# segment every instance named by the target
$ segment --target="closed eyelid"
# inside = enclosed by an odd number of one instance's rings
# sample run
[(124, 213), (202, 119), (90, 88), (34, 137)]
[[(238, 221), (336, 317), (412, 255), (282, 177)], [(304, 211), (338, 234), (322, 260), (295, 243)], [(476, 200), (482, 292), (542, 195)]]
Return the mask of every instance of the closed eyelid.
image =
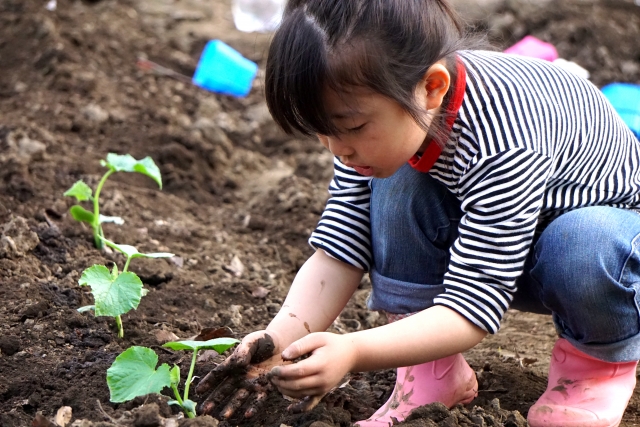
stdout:
[(352, 128), (347, 128), (347, 130), (352, 131), (360, 129), (364, 127), (367, 123), (365, 122), (361, 124), (356, 126), (350, 127)]

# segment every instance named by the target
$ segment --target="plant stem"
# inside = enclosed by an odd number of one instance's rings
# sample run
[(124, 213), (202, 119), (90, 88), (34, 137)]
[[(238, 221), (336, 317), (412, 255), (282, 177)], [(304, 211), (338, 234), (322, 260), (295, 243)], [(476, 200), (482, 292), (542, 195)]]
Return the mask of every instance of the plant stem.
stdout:
[(178, 390), (176, 384), (171, 384), (171, 387), (174, 393), (176, 400), (185, 412), (188, 418), (195, 418), (195, 415), (188, 410), (184, 407), (184, 402), (181, 398)]
[(133, 258), (131, 257), (127, 257), (127, 259), (123, 269), (122, 272), (123, 273), (127, 271), (131, 260)]
[(184, 394), (184, 400), (187, 400), (189, 395), (189, 391), (190, 385), (196, 362), (198, 350), (194, 350), (192, 358), (192, 360), (189, 372), (185, 383)]
[(99, 199), (100, 193), (104, 184), (109, 176), (114, 173), (114, 170), (109, 169), (103, 176), (97, 186), (95, 191), (93, 203), (94, 205), (94, 222), (93, 226), (94, 232), (94, 238), (95, 244), (98, 249), (102, 249), (103, 243), (99, 236), (104, 236), (100, 221), (99, 212)]
[(122, 316), (118, 315), (116, 316), (115, 317), (116, 323), (118, 330), (118, 336), (119, 338), (123, 338), (124, 334), (122, 322), (121, 317)]

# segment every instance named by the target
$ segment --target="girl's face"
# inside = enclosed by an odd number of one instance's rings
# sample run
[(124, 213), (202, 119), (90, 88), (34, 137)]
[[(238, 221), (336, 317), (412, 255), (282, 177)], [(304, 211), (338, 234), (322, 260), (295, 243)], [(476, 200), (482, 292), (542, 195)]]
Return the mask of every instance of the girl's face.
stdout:
[[(357, 88), (347, 94), (339, 94), (334, 91), (328, 91), (325, 95), (325, 105), (336, 126), (341, 131), (338, 136), (319, 135), (320, 142), (347, 166), (352, 167), (361, 175), (383, 178), (391, 176), (414, 155), (425, 148), (428, 142), (426, 140), (427, 132), (418, 125), (411, 116), (404, 111), (397, 102), (369, 90)], [(430, 123), (431, 117), (426, 117), (425, 123)]]

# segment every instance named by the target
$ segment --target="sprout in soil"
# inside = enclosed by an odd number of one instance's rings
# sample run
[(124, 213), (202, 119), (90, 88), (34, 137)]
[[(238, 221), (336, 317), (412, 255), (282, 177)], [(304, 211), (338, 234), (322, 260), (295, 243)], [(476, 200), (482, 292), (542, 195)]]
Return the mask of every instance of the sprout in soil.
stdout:
[(75, 197), (78, 202), (88, 201), (93, 203), (93, 212), (88, 211), (79, 205), (75, 205), (70, 208), (70, 213), (75, 220), (82, 222), (86, 222), (92, 227), (95, 245), (99, 249), (103, 248), (103, 243), (101, 239), (104, 236), (102, 228), (102, 223), (109, 222), (120, 224), (124, 222), (121, 217), (110, 217), (101, 215), (99, 209), (99, 196), (104, 185), (109, 176), (116, 172), (137, 172), (145, 175), (151, 178), (162, 188), (162, 182), (160, 172), (153, 160), (149, 157), (139, 160), (134, 159), (131, 155), (121, 155), (109, 153), (106, 160), (101, 160), (101, 165), (108, 168), (107, 172), (103, 175), (97, 186), (94, 194), (89, 186), (82, 180), (77, 181), (71, 188), (64, 193), (64, 196), (68, 196)]
[(126, 255), (126, 261), (122, 272), (119, 272), (115, 262), (111, 271), (103, 265), (94, 265), (84, 270), (78, 282), (80, 286), (90, 286), (94, 299), (94, 305), (81, 307), (77, 310), (81, 312), (93, 309), (96, 316), (110, 316), (115, 317), (118, 330), (118, 337), (122, 338), (124, 334), (121, 316), (129, 311), (138, 307), (142, 296), (146, 295), (147, 291), (143, 286), (141, 279), (134, 273), (127, 271), (133, 258), (167, 258), (175, 255), (171, 253), (141, 253), (133, 246), (116, 244), (102, 237), (102, 241), (112, 248)]
[(107, 371), (107, 382), (110, 392), (110, 401), (116, 403), (125, 402), (150, 393), (158, 393), (166, 387), (171, 387), (176, 398), (168, 403), (180, 406), (188, 418), (194, 418), (196, 411), (196, 403), (189, 399), (189, 391), (197, 358), (198, 351), (202, 349), (211, 349), (221, 354), (239, 342), (238, 340), (231, 338), (216, 338), (206, 341), (186, 341), (168, 342), (162, 346), (176, 350), (185, 350), (193, 352), (190, 368), (185, 383), (183, 396), (181, 397), (178, 388), (180, 381), (180, 369), (176, 364), (170, 369), (168, 364), (164, 363), (156, 369), (158, 362), (158, 356), (153, 350), (146, 347), (136, 346), (130, 347), (118, 356)]

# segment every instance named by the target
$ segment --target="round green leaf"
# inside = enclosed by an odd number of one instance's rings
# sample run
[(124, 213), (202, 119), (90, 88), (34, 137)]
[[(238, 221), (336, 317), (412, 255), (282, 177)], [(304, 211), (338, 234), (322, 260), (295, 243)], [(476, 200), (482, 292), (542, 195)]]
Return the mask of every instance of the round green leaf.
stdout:
[(152, 159), (148, 156), (141, 160), (137, 160), (128, 154), (124, 155), (120, 155), (113, 153), (108, 153), (106, 161), (101, 162), (103, 166), (105, 166), (117, 172), (137, 172), (152, 178), (157, 183), (160, 188), (162, 188), (162, 184), (161, 175), (159, 169)]
[(130, 154), (121, 155), (114, 153), (108, 153), (106, 160), (101, 162), (102, 165), (108, 167), (108, 168), (117, 172), (134, 172), (134, 165), (138, 162)]
[(94, 265), (84, 271), (78, 283), (82, 286), (90, 286), (95, 300), (95, 316), (117, 316), (126, 313), (139, 305), (142, 295), (143, 284), (139, 277), (133, 273), (129, 272), (120, 273), (115, 279), (104, 265)]
[(195, 351), (203, 349), (211, 349), (216, 351), (217, 353), (221, 354), (228, 349), (240, 342), (233, 338), (216, 338), (211, 340), (203, 341), (188, 340), (164, 343), (163, 347), (167, 347), (176, 350), (190, 350)]
[(85, 183), (81, 180), (79, 180), (69, 189), (62, 195), (66, 196), (75, 197), (79, 201), (87, 201), (92, 199), (92, 189)]
[(155, 369), (158, 362), (158, 357), (154, 351), (146, 347), (132, 346), (117, 357), (112, 365), (107, 371), (107, 382), (110, 392), (110, 401), (115, 403), (118, 402), (125, 402), (139, 396), (143, 396), (150, 393), (159, 393), (163, 388), (171, 386), (171, 379), (170, 368), (166, 363), (161, 365), (157, 370)]
[(162, 183), (160, 171), (159, 169), (152, 159), (152, 158), (148, 156), (138, 162), (134, 167), (136, 172), (141, 173), (153, 179), (161, 189), (162, 187)]

